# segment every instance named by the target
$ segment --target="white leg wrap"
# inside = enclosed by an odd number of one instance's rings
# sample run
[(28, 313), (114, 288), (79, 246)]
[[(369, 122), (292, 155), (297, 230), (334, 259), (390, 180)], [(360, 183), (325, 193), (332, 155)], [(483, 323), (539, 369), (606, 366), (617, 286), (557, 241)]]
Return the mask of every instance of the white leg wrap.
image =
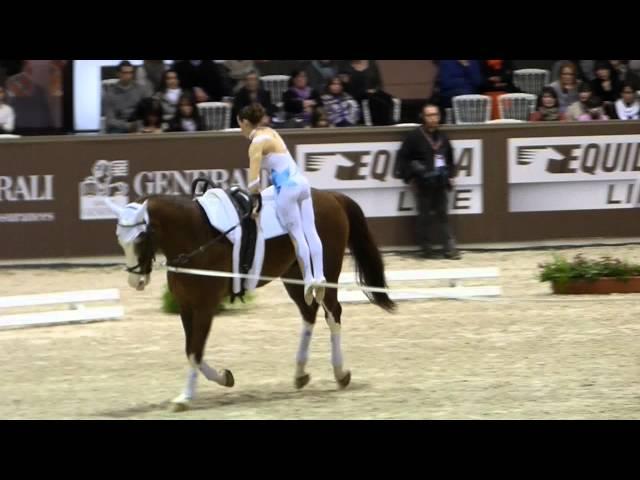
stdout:
[(307, 322), (303, 320), (303, 327), (301, 333), (299, 346), (296, 358), (297, 365), (296, 366), (296, 376), (298, 377), (304, 375), (304, 369), (308, 360), (308, 354), (314, 325)]
[(190, 366), (187, 377), (187, 382), (183, 394), (184, 399), (188, 401), (192, 400), (195, 396), (197, 382), (198, 370)]
[(338, 332), (338, 334), (331, 334), (331, 346), (332, 351), (331, 355), (332, 363), (334, 370), (338, 368), (342, 371), (343, 361), (341, 346), (341, 336)]
[(328, 310), (326, 320), (331, 332), (331, 361), (333, 366), (336, 379), (342, 379), (344, 375), (343, 370), (343, 359), (341, 347), (341, 325), (335, 321), (332, 314)]

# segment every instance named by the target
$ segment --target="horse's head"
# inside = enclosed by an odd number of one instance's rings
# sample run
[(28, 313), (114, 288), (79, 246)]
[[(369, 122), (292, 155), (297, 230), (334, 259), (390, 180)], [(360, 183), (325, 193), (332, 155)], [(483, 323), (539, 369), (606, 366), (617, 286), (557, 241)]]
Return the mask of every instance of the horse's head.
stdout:
[(155, 255), (152, 233), (149, 224), (149, 215), (147, 209), (147, 201), (141, 204), (137, 203), (130, 203), (123, 208), (106, 198), (105, 202), (118, 218), (116, 233), (119, 243), (125, 253), (126, 261), (126, 270), (129, 274), (128, 282), (130, 286), (139, 290), (143, 290), (149, 282)]

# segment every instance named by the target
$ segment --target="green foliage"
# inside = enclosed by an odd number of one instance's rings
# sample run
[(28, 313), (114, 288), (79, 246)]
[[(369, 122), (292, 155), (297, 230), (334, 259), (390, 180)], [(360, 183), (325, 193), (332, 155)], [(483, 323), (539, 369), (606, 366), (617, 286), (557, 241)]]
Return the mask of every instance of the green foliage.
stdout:
[[(232, 304), (229, 297), (225, 298), (218, 308), (218, 314), (225, 312), (231, 312), (246, 309), (255, 299), (255, 293), (247, 293), (244, 297), (244, 304), (238, 297)], [(165, 290), (162, 297), (162, 308), (163, 312), (171, 314), (179, 314), (180, 310), (179, 306), (173, 295), (172, 295), (167, 286), (165, 286)]]
[(553, 255), (553, 261), (545, 263), (539, 264), (540, 271), (539, 276), (540, 281), (556, 282), (560, 284), (566, 283), (571, 280), (581, 280), (594, 281), (601, 278), (618, 278), (622, 280), (627, 280), (631, 277), (640, 276), (640, 265), (631, 263), (615, 258), (604, 256), (597, 260), (588, 259), (579, 254), (571, 261), (559, 255)]

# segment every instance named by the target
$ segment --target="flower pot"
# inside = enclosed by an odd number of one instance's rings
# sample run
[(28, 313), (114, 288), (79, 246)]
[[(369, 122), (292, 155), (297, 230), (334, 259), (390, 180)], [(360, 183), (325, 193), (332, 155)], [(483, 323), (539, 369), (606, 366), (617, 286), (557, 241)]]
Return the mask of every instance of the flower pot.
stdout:
[(604, 277), (593, 281), (585, 280), (571, 280), (565, 283), (552, 282), (552, 289), (554, 294), (600, 294), (623, 293), (640, 293), (640, 277), (631, 277), (627, 279), (613, 278)]

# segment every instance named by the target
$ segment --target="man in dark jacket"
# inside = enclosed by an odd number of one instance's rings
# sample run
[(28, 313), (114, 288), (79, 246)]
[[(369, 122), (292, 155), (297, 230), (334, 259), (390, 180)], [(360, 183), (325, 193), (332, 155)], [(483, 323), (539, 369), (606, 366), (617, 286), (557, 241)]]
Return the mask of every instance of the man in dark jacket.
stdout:
[(220, 101), (224, 97), (230, 95), (231, 91), (230, 81), (224, 68), (215, 63), (211, 60), (178, 60), (173, 64), (173, 69), (177, 72), (181, 87), (185, 90), (192, 90), (196, 97), (197, 103), (209, 101), (215, 102)]
[(236, 117), (243, 108), (253, 103), (258, 103), (262, 105), (267, 113), (268, 118), (275, 115), (277, 108), (272, 104), (270, 92), (261, 87), (258, 74), (255, 70), (248, 73), (244, 79), (244, 86), (238, 92), (234, 98), (232, 112), (232, 126), (237, 127)]
[(438, 106), (428, 104), (423, 107), (421, 115), (423, 125), (409, 133), (397, 155), (395, 175), (411, 185), (415, 195), (418, 209), (417, 230), (418, 242), (422, 249), (425, 258), (433, 258), (429, 231), (431, 227), (431, 212), (435, 212), (435, 224), (444, 242), (444, 258), (455, 259), (460, 258), (448, 221), (448, 197), (447, 192), (451, 190), (454, 182), (455, 170), (452, 147), (445, 133), (439, 130), (440, 116)]

